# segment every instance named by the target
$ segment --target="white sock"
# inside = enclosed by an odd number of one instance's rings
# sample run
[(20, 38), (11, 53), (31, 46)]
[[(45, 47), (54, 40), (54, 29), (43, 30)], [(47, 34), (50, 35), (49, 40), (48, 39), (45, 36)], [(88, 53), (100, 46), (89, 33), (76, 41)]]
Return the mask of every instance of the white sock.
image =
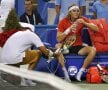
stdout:
[(28, 86), (27, 82), (26, 84), (26, 79), (25, 78), (21, 78), (21, 86)]
[(83, 68), (80, 68), (79, 72), (80, 71), (85, 71), (87, 69)]
[(81, 81), (81, 77), (83, 73), (86, 69), (85, 68), (81, 68), (77, 74), (76, 79), (79, 81)]
[(36, 83), (29, 79), (25, 80), (27, 81), (28, 85), (33, 86), (37, 85), (36, 84)]
[(62, 67), (62, 69), (64, 73), (65, 79), (70, 82), (72, 81), (70, 79), (68, 73), (66, 69), (66, 67)]

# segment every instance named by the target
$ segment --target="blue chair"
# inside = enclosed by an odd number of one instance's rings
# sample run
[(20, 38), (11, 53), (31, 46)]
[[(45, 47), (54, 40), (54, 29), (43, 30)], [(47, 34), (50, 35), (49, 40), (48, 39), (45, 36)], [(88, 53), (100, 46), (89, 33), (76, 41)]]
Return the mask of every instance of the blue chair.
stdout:
[[(74, 54), (70, 55), (66, 55), (65, 57), (66, 61), (65, 64), (67, 69), (70, 76), (71, 77), (75, 77), (79, 69), (82, 65), (84, 61), (85, 57), (86, 56), (75, 55), (77, 54)], [(45, 39), (47, 43), (50, 43), (53, 48), (57, 42), (56, 37), (57, 30), (54, 28), (52, 29), (48, 29), (44, 32), (46, 33), (43, 38)], [(108, 57), (108, 53), (97, 53), (96, 58), (95, 56), (94, 61), (89, 65), (92, 66), (93, 66), (97, 64), (98, 63), (100, 63), (102, 65), (108, 66), (108, 59), (107, 61)], [(55, 74), (58, 76), (62, 77), (64, 76), (60, 65), (58, 64), (56, 60), (53, 62), (52, 63), (50, 68), (51, 68), (53, 72), (56, 68), (57, 69)], [(90, 37), (86, 28), (85, 30), (84, 28), (83, 33), (83, 37), (82, 35), (83, 41), (83, 42), (88, 43), (86, 44), (91, 45)], [(43, 67), (44, 70), (46, 67), (46, 69), (49, 73), (48, 69), (45, 64), (44, 64), (41, 63), (45, 63), (47, 61), (45, 60), (44, 60), (40, 63), (42, 64), (41, 66), (40, 64), (38, 68), (41, 68), (40, 72), (41, 71)], [(86, 75), (82, 76), (85, 77), (85, 76)]]
[[(79, 69), (82, 65), (84, 61), (85, 57), (86, 56), (81, 56), (74, 54), (70, 55), (67, 55), (65, 56), (66, 62), (65, 64), (70, 76), (72, 76), (70, 77), (76, 76), (77, 73)], [(108, 66), (108, 60), (107, 62), (108, 57), (108, 53), (97, 53), (96, 58), (95, 56), (94, 61), (89, 65), (92, 66), (93, 66), (97, 64), (98, 63), (102, 64), (100, 65)], [(47, 38), (48, 41), (51, 45), (52, 46), (54, 47), (57, 42), (56, 39), (56, 33), (57, 33), (56, 29), (50, 30), (51, 29), (47, 30), (48, 35)], [(85, 27), (82, 32), (82, 34), (83, 42), (87, 44), (92, 46), (89, 34), (87, 29)], [(61, 68), (60, 64), (57, 72), (57, 74), (58, 76), (63, 77), (63, 73), (61, 69)], [(48, 39), (49, 35), (51, 35), (50, 39), (49, 41), (49, 37)], [(85, 78), (85, 75), (84, 76)]]

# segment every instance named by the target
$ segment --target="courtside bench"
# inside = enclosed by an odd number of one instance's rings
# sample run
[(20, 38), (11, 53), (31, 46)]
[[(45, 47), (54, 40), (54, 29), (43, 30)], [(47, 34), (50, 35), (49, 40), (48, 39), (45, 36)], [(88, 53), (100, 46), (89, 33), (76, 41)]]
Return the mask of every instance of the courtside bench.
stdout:
[[(45, 42), (50, 43), (53, 48), (57, 42), (56, 39), (56, 35), (57, 31), (56, 29), (56, 25), (54, 26), (47, 25), (45, 26), (38, 26), (40, 27), (36, 26), (36, 28), (35, 33), (39, 33), (38, 34), (41, 38), (43, 42)], [(65, 56), (66, 62), (65, 62), (67, 70), (68, 70), (70, 76), (75, 76), (77, 73), (79, 69), (82, 65), (85, 58), (85, 56), (75, 55), (77, 54), (70, 54), (72, 55), (67, 55)], [(46, 60), (43, 59), (45, 58), (41, 58), (41, 60), (39, 62), (38, 67), (37, 65), (36, 70), (48, 72), (54, 73), (61, 77), (63, 76), (63, 71), (62, 73), (61, 66), (56, 62), (58, 61), (53, 60), (49, 65), (46, 61)], [(90, 66), (93, 65), (91, 66), (98, 64), (96, 63), (100, 63), (102, 65), (108, 66), (108, 53), (97, 53), (97, 54), (93, 61), (90, 65)], [(91, 45), (91, 43), (89, 35), (87, 29), (84, 29), (83, 32), (83, 42), (89, 45)]]

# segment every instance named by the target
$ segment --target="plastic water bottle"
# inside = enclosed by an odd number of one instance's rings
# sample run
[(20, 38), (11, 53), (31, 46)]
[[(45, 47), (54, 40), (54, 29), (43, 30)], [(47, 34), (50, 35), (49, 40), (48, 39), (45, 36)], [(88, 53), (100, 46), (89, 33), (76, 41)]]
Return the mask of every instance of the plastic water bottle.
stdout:
[(76, 20), (73, 24), (75, 28), (76, 29), (72, 32), (76, 32), (78, 24), (78, 22)]

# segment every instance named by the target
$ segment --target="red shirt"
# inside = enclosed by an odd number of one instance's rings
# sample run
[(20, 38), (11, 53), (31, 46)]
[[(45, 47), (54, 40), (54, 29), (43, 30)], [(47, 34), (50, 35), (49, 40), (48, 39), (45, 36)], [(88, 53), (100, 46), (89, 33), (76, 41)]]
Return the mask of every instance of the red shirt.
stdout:
[(0, 33), (0, 47), (3, 47), (8, 38), (12, 35), (18, 31), (19, 30), (14, 29), (12, 30), (10, 30)]
[[(85, 24), (79, 23), (78, 23), (76, 32), (70, 32), (67, 36), (67, 37), (71, 35), (76, 34), (77, 35), (77, 39), (73, 46), (83, 45), (82, 44), (82, 32), (84, 25)], [(59, 32), (63, 32), (73, 24), (73, 22), (72, 22), (66, 18), (65, 18), (61, 20), (58, 25), (58, 30)], [(90, 21), (86, 18), (84, 17), (80, 17), (83, 19), (88, 22)]]

